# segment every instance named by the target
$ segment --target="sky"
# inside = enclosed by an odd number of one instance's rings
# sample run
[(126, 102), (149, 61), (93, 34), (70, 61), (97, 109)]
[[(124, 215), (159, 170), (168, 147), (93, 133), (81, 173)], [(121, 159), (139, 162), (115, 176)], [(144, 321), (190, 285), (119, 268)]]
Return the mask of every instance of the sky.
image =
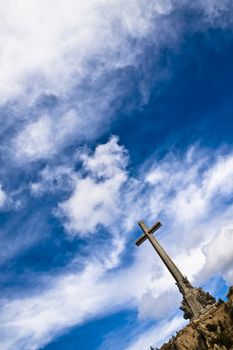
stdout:
[(187, 0), (79, 0), (0, 0), (0, 229), (1, 240), (0, 259), (0, 349), (5, 350), (85, 350), (149, 350), (150, 346), (158, 347), (186, 323), (179, 308), (181, 297), (173, 280), (148, 242), (136, 248), (135, 241), (141, 234), (137, 222), (142, 219), (150, 226), (159, 220), (164, 225), (154, 234), (194, 286), (200, 286), (218, 298), (225, 298), (228, 287), (233, 284), (233, 83), (233, 4), (231, 0), (198, 0), (193, 3)]

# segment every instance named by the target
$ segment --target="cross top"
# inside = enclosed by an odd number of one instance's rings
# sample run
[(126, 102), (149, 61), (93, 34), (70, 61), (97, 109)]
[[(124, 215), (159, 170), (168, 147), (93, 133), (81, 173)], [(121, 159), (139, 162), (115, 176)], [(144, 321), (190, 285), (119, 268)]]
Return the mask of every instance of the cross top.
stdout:
[(144, 233), (136, 242), (137, 247), (138, 246), (142, 244), (148, 237), (148, 235), (152, 234), (162, 226), (162, 225), (159, 221), (154, 224), (151, 228), (148, 228), (144, 222), (142, 220), (138, 222), (138, 224)]

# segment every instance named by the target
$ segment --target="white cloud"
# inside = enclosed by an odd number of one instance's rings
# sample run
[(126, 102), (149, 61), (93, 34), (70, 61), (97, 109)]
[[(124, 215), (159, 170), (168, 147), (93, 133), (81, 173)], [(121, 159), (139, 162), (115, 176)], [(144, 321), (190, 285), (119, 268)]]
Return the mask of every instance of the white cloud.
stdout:
[(87, 175), (81, 178), (77, 177), (74, 191), (70, 198), (59, 204), (59, 212), (66, 217), (65, 228), (70, 232), (77, 232), (82, 235), (94, 232), (98, 224), (109, 226), (114, 222), (119, 215), (121, 203), (120, 202), (121, 195), (120, 193), (122, 186), (127, 181), (127, 173), (125, 169), (127, 162), (127, 158), (125, 154), (125, 149), (117, 144), (117, 138), (113, 137), (107, 144), (98, 146), (92, 156), (85, 153), (79, 156), (83, 162), (83, 168), (87, 171)]
[(0, 185), (0, 207), (4, 206), (5, 202), (6, 204), (7, 196), (5, 192), (2, 188), (2, 185)]
[(219, 156), (214, 167), (207, 172), (206, 175), (205, 183), (203, 185), (208, 197), (212, 196), (214, 194), (222, 193), (223, 195), (232, 194), (233, 188), (233, 157), (231, 153), (230, 155), (223, 157), (225, 156)]
[(45, 115), (42, 116), (37, 120), (27, 124), (17, 135), (13, 142), (13, 149), (14, 155), (21, 163), (25, 161), (32, 160), (47, 158), (52, 158), (64, 143), (68, 136), (71, 140), (74, 136), (74, 132), (76, 136), (81, 133), (77, 131), (79, 127), (79, 119), (74, 111), (70, 110), (70, 111), (66, 113), (61, 116), (52, 118), (51, 116)]
[(226, 281), (230, 286), (233, 282), (233, 249), (232, 251), (233, 243), (233, 227), (232, 223), (222, 227), (220, 232), (216, 234), (208, 244), (203, 247), (203, 251), (206, 257), (206, 261), (202, 271), (199, 273), (205, 278), (210, 278), (214, 274), (221, 274)]
[(173, 216), (176, 222), (184, 225), (187, 223), (193, 223), (197, 220), (204, 220), (205, 217), (220, 204), (222, 205), (222, 199), (226, 200), (232, 197), (233, 185), (233, 157), (232, 153), (224, 155), (218, 155), (217, 153), (215, 158), (211, 160), (207, 158), (206, 154), (196, 148), (191, 148), (189, 152), (182, 159), (178, 156), (168, 155), (160, 164), (155, 164), (146, 176), (145, 179), (150, 187), (149, 191), (154, 194), (150, 196), (151, 200), (149, 204), (150, 212), (165, 212), (167, 216), (171, 217)]
[(109, 225), (113, 222), (118, 212), (117, 205), (120, 193), (120, 188), (126, 179), (124, 174), (120, 174), (111, 179), (105, 180), (104, 182), (96, 183), (93, 179), (87, 178), (77, 181), (75, 191), (71, 197), (66, 201), (60, 204), (59, 207), (67, 219), (65, 226), (67, 230), (71, 232), (74, 231), (84, 234), (94, 232), (98, 224)]
[(16, 139), (14, 147), (17, 155), (19, 154), (26, 157), (31, 158), (37, 157), (40, 158), (52, 151), (53, 144), (51, 130), (51, 122), (48, 117), (44, 116), (39, 119), (39, 120), (27, 125), (23, 131), (19, 135)]
[(82, 160), (84, 169), (92, 174), (93, 177), (99, 178), (103, 177), (104, 178), (111, 178), (118, 174), (120, 171), (125, 170), (128, 161), (127, 156), (127, 152), (123, 147), (118, 144), (118, 139), (115, 135), (106, 144), (102, 144), (97, 146), (94, 153), (91, 157), (86, 153), (80, 154), (80, 159)]

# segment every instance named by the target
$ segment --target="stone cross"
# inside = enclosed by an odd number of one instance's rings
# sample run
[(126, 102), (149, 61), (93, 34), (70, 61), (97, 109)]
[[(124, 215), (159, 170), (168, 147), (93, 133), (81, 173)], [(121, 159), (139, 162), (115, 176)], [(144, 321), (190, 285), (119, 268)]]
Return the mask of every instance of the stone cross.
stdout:
[(181, 272), (163, 248), (158, 241), (153, 235), (154, 232), (159, 229), (163, 225), (159, 222), (157, 222), (151, 227), (149, 229), (143, 221), (139, 221), (138, 225), (139, 225), (143, 232), (143, 234), (136, 242), (137, 246), (141, 245), (144, 241), (148, 239), (155, 250), (158, 254), (165, 265), (175, 280), (178, 287), (183, 296), (183, 299), (181, 308), (184, 312), (184, 319), (193, 319), (198, 318), (202, 314), (206, 312), (209, 307), (215, 303), (215, 299), (208, 293), (204, 292), (201, 288), (194, 288), (187, 279)]

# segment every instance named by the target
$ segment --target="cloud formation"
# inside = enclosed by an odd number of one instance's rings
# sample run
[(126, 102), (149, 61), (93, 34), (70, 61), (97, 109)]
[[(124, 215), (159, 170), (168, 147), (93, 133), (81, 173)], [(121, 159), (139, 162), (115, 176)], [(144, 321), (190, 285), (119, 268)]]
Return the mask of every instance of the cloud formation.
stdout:
[[(0, 60), (1, 79), (0, 88), (0, 107), (9, 109), (6, 126), (11, 142), (3, 142), (4, 147), (12, 158), (22, 164), (29, 161), (45, 159), (50, 159), (68, 145), (98, 138), (108, 127), (124, 103), (124, 114), (147, 103), (151, 88), (158, 81), (166, 79), (170, 76), (169, 66), (162, 68), (159, 63), (161, 49), (167, 48), (176, 49), (187, 31), (204, 30), (209, 26), (230, 27), (231, 1), (223, 0), (220, 5), (218, 1), (200, 0), (193, 4), (186, 1), (167, 0), (163, 1), (142, 0), (118, 1), (95, 0), (87, 2), (82, 0), (77, 3), (73, 0), (59, 1), (50, 0), (45, 3), (35, 0), (29, 4), (25, 1), (7, 1), (1, 0), (0, 13), (2, 29), (0, 38), (2, 45)], [(199, 13), (198, 23), (194, 22), (190, 28), (184, 16), (187, 11)], [(147, 50), (152, 52), (153, 60), (147, 60)]]
[(124, 148), (117, 143), (117, 137), (112, 137), (107, 144), (97, 146), (93, 155), (89, 155), (85, 153), (79, 155), (82, 162), (82, 170), (86, 172), (86, 176), (80, 178), (77, 176), (75, 184), (75, 190), (69, 199), (59, 204), (59, 210), (65, 218), (65, 228), (70, 232), (77, 232), (81, 235), (93, 233), (98, 225), (104, 225), (108, 227), (114, 222), (119, 213), (118, 209), (121, 205), (121, 189), (127, 178), (126, 166), (127, 162), (126, 152)]
[(233, 238), (233, 229), (232, 224), (227, 224), (229, 225), (224, 226), (218, 234), (214, 236), (212, 240), (208, 244), (203, 247), (203, 251), (206, 257), (206, 262), (203, 269), (202, 274), (204, 277), (209, 278), (216, 273), (222, 276), (230, 286), (233, 282), (233, 254), (232, 250)]
[[(159, 161), (154, 157), (137, 168), (133, 176), (130, 172), (128, 152), (113, 135), (107, 143), (97, 144), (114, 119), (119, 117), (124, 106), (124, 116), (146, 104), (157, 81), (164, 81), (172, 75), (169, 64), (162, 67), (160, 60), (161, 50), (169, 48), (174, 53), (183, 41), (184, 36), (211, 28), (232, 28), (232, 0), (199, 0), (191, 4), (186, 0), (128, 0), (54, 1), (0, 0), (1, 39), (0, 68), (0, 117), (2, 121), (0, 151), (7, 168), (0, 174), (9, 184), (9, 191), (1, 177), (0, 196), (0, 208), (10, 201), (22, 211), (22, 217), (13, 221), (3, 233), (1, 262), (15, 260), (38, 241), (45, 240), (50, 228), (42, 224), (49, 215), (51, 220), (59, 220), (64, 241), (74, 239), (74, 246), (81, 241), (85, 248), (85, 258), (79, 250), (69, 264), (55, 273), (48, 271), (45, 277), (36, 272), (34, 289), (26, 288), (22, 294), (16, 291), (0, 300), (1, 348), (8, 350), (38, 349), (67, 329), (124, 308), (136, 309), (140, 318), (162, 320), (164, 313), (175, 316), (176, 306), (167, 304), (167, 295), (175, 294), (172, 280), (147, 243), (136, 250), (131, 249), (135, 223), (142, 218), (150, 225), (158, 218), (165, 224), (158, 237), (180, 267), (193, 283), (206, 280), (209, 275), (221, 274), (228, 283), (232, 282), (232, 255), (229, 247), (232, 237), (233, 153), (226, 150), (213, 151), (212, 155), (197, 147), (191, 147), (186, 154), (171, 153)], [(176, 316), (167, 330), (167, 325), (155, 327), (144, 334), (139, 332), (135, 343), (130, 345), (129, 350), (139, 350), (160, 341), (182, 323)], [(194, 17), (193, 21), (187, 21), (186, 13)], [(155, 340), (154, 333), (159, 331), (162, 336)], [(217, 249), (221, 242), (224, 254)], [(98, 142), (93, 151), (93, 141)], [(44, 285), (43, 277), (49, 282)], [(41, 214), (37, 206), (43, 209)]]
[[(226, 250), (226, 254), (210, 254), (220, 243), (229, 248), (232, 234), (231, 229), (219, 231), (220, 227), (231, 220), (232, 209), (225, 211), (224, 200), (228, 201), (233, 192), (231, 186), (233, 174), (230, 166), (233, 157), (231, 153), (218, 153), (208, 158), (204, 151), (191, 149), (185, 156), (170, 155), (159, 162), (144, 166), (138, 178), (131, 177), (127, 172), (127, 152), (118, 142), (117, 137), (112, 137), (106, 144), (98, 145), (94, 152), (79, 150), (78, 154), (83, 164), (78, 172), (61, 169), (67, 178), (70, 174), (73, 185), (69, 198), (60, 204), (60, 208), (65, 214), (65, 227), (74, 234), (84, 237), (88, 233), (94, 232), (101, 237), (102, 230), (95, 231), (97, 225), (103, 225), (108, 232), (108, 244), (101, 247), (93, 243), (91, 254), (86, 261), (82, 270), (76, 268), (75, 260), (71, 272), (65, 271), (59, 276), (50, 278), (50, 288), (41, 287), (39, 291), (24, 297), (17, 296), (11, 300), (2, 300), (0, 321), (5, 338), (1, 339), (3, 348), (12, 349), (36, 348), (48, 342), (63, 330), (67, 328), (125, 307), (138, 308), (140, 317), (152, 317), (158, 319), (163, 317), (165, 308), (155, 308), (159, 299), (160, 305), (166, 304), (168, 289), (172, 294), (175, 287), (170, 276), (147, 243), (134, 252), (134, 261), (128, 266), (120, 268), (122, 254), (127, 248), (126, 242), (132, 243), (131, 235), (135, 225), (135, 215), (144, 214), (150, 224), (159, 214), (171, 224), (167, 228), (173, 232), (159, 237), (180, 268), (194, 283), (199, 273), (204, 274), (203, 269), (211, 273), (223, 272), (223, 277), (230, 282), (232, 272), (230, 267), (225, 274), (226, 266), (230, 266), (231, 256), (230, 248)], [(40, 177), (42, 183), (37, 182), (37, 187), (46, 186), (50, 178), (46, 170)], [(181, 219), (180, 211), (183, 206), (184, 198), (187, 203), (187, 212), (192, 213)], [(132, 349), (139, 349), (139, 344), (145, 344), (145, 338), (139, 338)], [(199, 212), (196, 197), (193, 192), (201, 198), (201, 209)], [(148, 309), (149, 300), (154, 301), (155, 310)], [(87, 196), (89, 191), (91, 195), (90, 200), (83, 203), (83, 196)], [(171, 316), (176, 310), (174, 303), (169, 310)], [(212, 203), (213, 195), (216, 201), (221, 201), (221, 206)], [(194, 224), (197, 220), (202, 234), (197, 230)], [(59, 168), (57, 184), (63, 184), (59, 177), (61, 172)], [(179, 246), (174, 242), (182, 235)], [(221, 224), (215, 225), (216, 215)], [(180, 233), (181, 224), (185, 229)]]
[[(0, 105), (4, 105), (10, 101), (17, 106), (8, 117), (8, 124), (13, 131), (11, 155), (22, 162), (50, 158), (62, 148), (74, 141), (78, 142), (95, 137), (108, 125), (115, 112), (136, 88), (140, 102), (146, 101), (149, 91), (146, 77), (142, 78), (143, 53), (146, 47), (156, 42), (157, 45), (170, 35), (162, 26), (157, 27), (156, 20), (170, 13), (172, 6), (169, 1), (164, 3), (139, 1), (120, 2), (95, 0), (90, 2), (81, 1), (77, 4), (74, 0), (56, 2), (51, 0), (43, 4), (39, 0), (35, 0), (29, 5), (25, 2), (2, 2), (1, 13), (3, 31), (1, 31), (2, 53), (1, 57), (2, 77), (0, 88)], [(134, 82), (131, 87), (127, 82), (131, 78)], [(15, 122), (19, 125), (15, 133)]]

